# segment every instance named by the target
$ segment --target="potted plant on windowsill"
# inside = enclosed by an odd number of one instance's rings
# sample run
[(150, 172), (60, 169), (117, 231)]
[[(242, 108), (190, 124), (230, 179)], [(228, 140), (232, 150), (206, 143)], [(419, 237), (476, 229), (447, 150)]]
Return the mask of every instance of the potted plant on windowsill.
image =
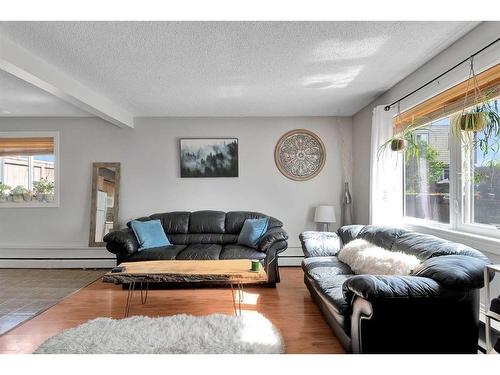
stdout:
[(46, 202), (50, 203), (54, 202), (55, 198), (54, 191), (54, 185), (55, 184), (51, 183), (51, 187), (49, 188), (48, 192), (44, 194), (44, 198)]
[(31, 191), (27, 189), (25, 189), (25, 191), (23, 193), (23, 198), (25, 202), (31, 202), (32, 200), (32, 195), (33, 197), (32, 191)]
[(18, 203), (25, 201), (25, 196), (31, 195), (30, 194), (30, 192), (24, 186), (20, 185), (19, 185), (12, 189), (10, 193), (12, 197), (13, 202)]
[(9, 194), (11, 187), (1, 182), (0, 183), (0, 203), (2, 203), (7, 202)]
[(49, 202), (49, 203), (54, 201), (54, 182), (49, 182), (47, 178), (42, 178), (38, 181), (34, 182), (34, 186), (35, 196), (38, 202), (44, 202), (42, 201)]

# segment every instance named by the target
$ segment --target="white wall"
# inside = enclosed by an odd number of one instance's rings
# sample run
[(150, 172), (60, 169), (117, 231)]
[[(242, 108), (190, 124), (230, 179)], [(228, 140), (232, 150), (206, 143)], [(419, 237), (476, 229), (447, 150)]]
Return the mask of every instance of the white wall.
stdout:
[[(94, 118), (0, 118), (0, 131), (56, 130), (60, 132), (61, 172), (61, 203), (59, 208), (0, 208), (0, 254), (16, 254), (16, 249), (51, 248), (85, 249), (88, 243), (92, 162), (121, 162), (122, 173), (119, 220), (123, 224), (129, 219), (148, 214), (178, 210), (251, 210), (264, 212), (283, 221), (290, 237), (288, 255), (301, 255), (298, 235), (301, 231), (316, 227), (312, 220), (314, 207), (319, 204), (335, 204), (338, 216), (343, 185), (343, 170), (350, 171), (351, 131), (351, 119), (327, 117), (292, 118), (168, 118), (138, 119), (135, 129), (121, 129)], [(204, 178), (188, 179), (179, 177), (178, 138), (227, 136), (239, 138), (239, 178)], [(320, 136), (326, 145), (327, 159), (324, 169), (317, 177), (309, 181), (297, 182), (285, 178), (277, 169), (274, 162), (274, 147), (280, 136), (297, 127), (311, 130)], [(342, 169), (342, 159), (347, 165)]]

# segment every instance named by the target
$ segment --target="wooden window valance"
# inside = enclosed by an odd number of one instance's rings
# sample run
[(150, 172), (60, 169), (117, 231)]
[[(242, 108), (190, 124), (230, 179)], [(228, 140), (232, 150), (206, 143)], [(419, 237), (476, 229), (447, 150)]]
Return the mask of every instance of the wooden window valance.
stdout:
[[(394, 125), (397, 130), (409, 125), (414, 121), (418, 121), (418, 123), (425, 123), (445, 117), (462, 110), (462, 108), (474, 105), (473, 81), (469, 82), (469, 90), (467, 96), (467, 102), (465, 102), (466, 91), (469, 79), (460, 83), (421, 103), (394, 117)], [(476, 75), (477, 82), (482, 92), (492, 97), (496, 97), (500, 96), (500, 63), (481, 73)]]
[(39, 155), (54, 154), (54, 137), (39, 137), (5, 138), (0, 137), (0, 156), (26, 156)]

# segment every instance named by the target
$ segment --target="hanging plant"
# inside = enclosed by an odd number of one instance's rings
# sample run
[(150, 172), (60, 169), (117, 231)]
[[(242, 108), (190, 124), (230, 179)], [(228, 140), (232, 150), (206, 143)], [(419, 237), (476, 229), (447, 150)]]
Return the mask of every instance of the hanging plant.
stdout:
[[(470, 68), (462, 111), (458, 114), (452, 117), (451, 124), (453, 135), (460, 139), (465, 149), (472, 148), (472, 149), (479, 148), (485, 156), (490, 150), (499, 151), (500, 117), (498, 114), (498, 107), (497, 100), (492, 100), (492, 93), (481, 92), (474, 69), (474, 64), (473, 57), (470, 58)], [(468, 100), (470, 91), (472, 91), (472, 107)], [(481, 132), (481, 137), (476, 136), (478, 132)], [(472, 84), (472, 89), (469, 88)]]
[[(426, 126), (426, 122), (421, 118), (417, 119), (413, 116), (412, 122), (401, 130), (397, 132), (389, 139), (380, 146), (378, 153), (379, 159), (381, 155), (389, 146), (391, 151), (398, 152), (405, 152), (405, 158), (408, 159), (414, 157), (418, 159), (421, 148), (415, 137), (415, 132), (420, 129)], [(398, 102), (398, 113), (397, 117), (400, 121), (402, 124), (400, 106)]]

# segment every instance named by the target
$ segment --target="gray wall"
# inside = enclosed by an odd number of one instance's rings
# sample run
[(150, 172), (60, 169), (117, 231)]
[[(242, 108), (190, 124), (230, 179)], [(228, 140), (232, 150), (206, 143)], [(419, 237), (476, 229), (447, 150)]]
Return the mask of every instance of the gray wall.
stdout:
[[(122, 162), (122, 175), (120, 205), (120, 223), (139, 216), (163, 211), (212, 209), (221, 210), (256, 210), (275, 216), (283, 221), (290, 236), (291, 254), (300, 254), (298, 234), (305, 229), (316, 228), (312, 220), (314, 207), (319, 204), (334, 204), (340, 217), (339, 205), (345, 170), (350, 172), (351, 132), (351, 119), (330, 117), (278, 118), (169, 118), (139, 119), (135, 129), (121, 129), (94, 118), (0, 118), (0, 131), (47, 130), (60, 130), (61, 170), (61, 203), (59, 208), (0, 208), (0, 248), (19, 247), (82, 247), (88, 244), (91, 179), (91, 162)], [(239, 138), (239, 178), (218, 178), (188, 179), (179, 177), (178, 137), (202, 137), (226, 136)], [(281, 134), (296, 128), (310, 129), (321, 137), (327, 147), (327, 160), (323, 171), (313, 180), (302, 182), (295, 182), (283, 177), (274, 164), (274, 147)]]

